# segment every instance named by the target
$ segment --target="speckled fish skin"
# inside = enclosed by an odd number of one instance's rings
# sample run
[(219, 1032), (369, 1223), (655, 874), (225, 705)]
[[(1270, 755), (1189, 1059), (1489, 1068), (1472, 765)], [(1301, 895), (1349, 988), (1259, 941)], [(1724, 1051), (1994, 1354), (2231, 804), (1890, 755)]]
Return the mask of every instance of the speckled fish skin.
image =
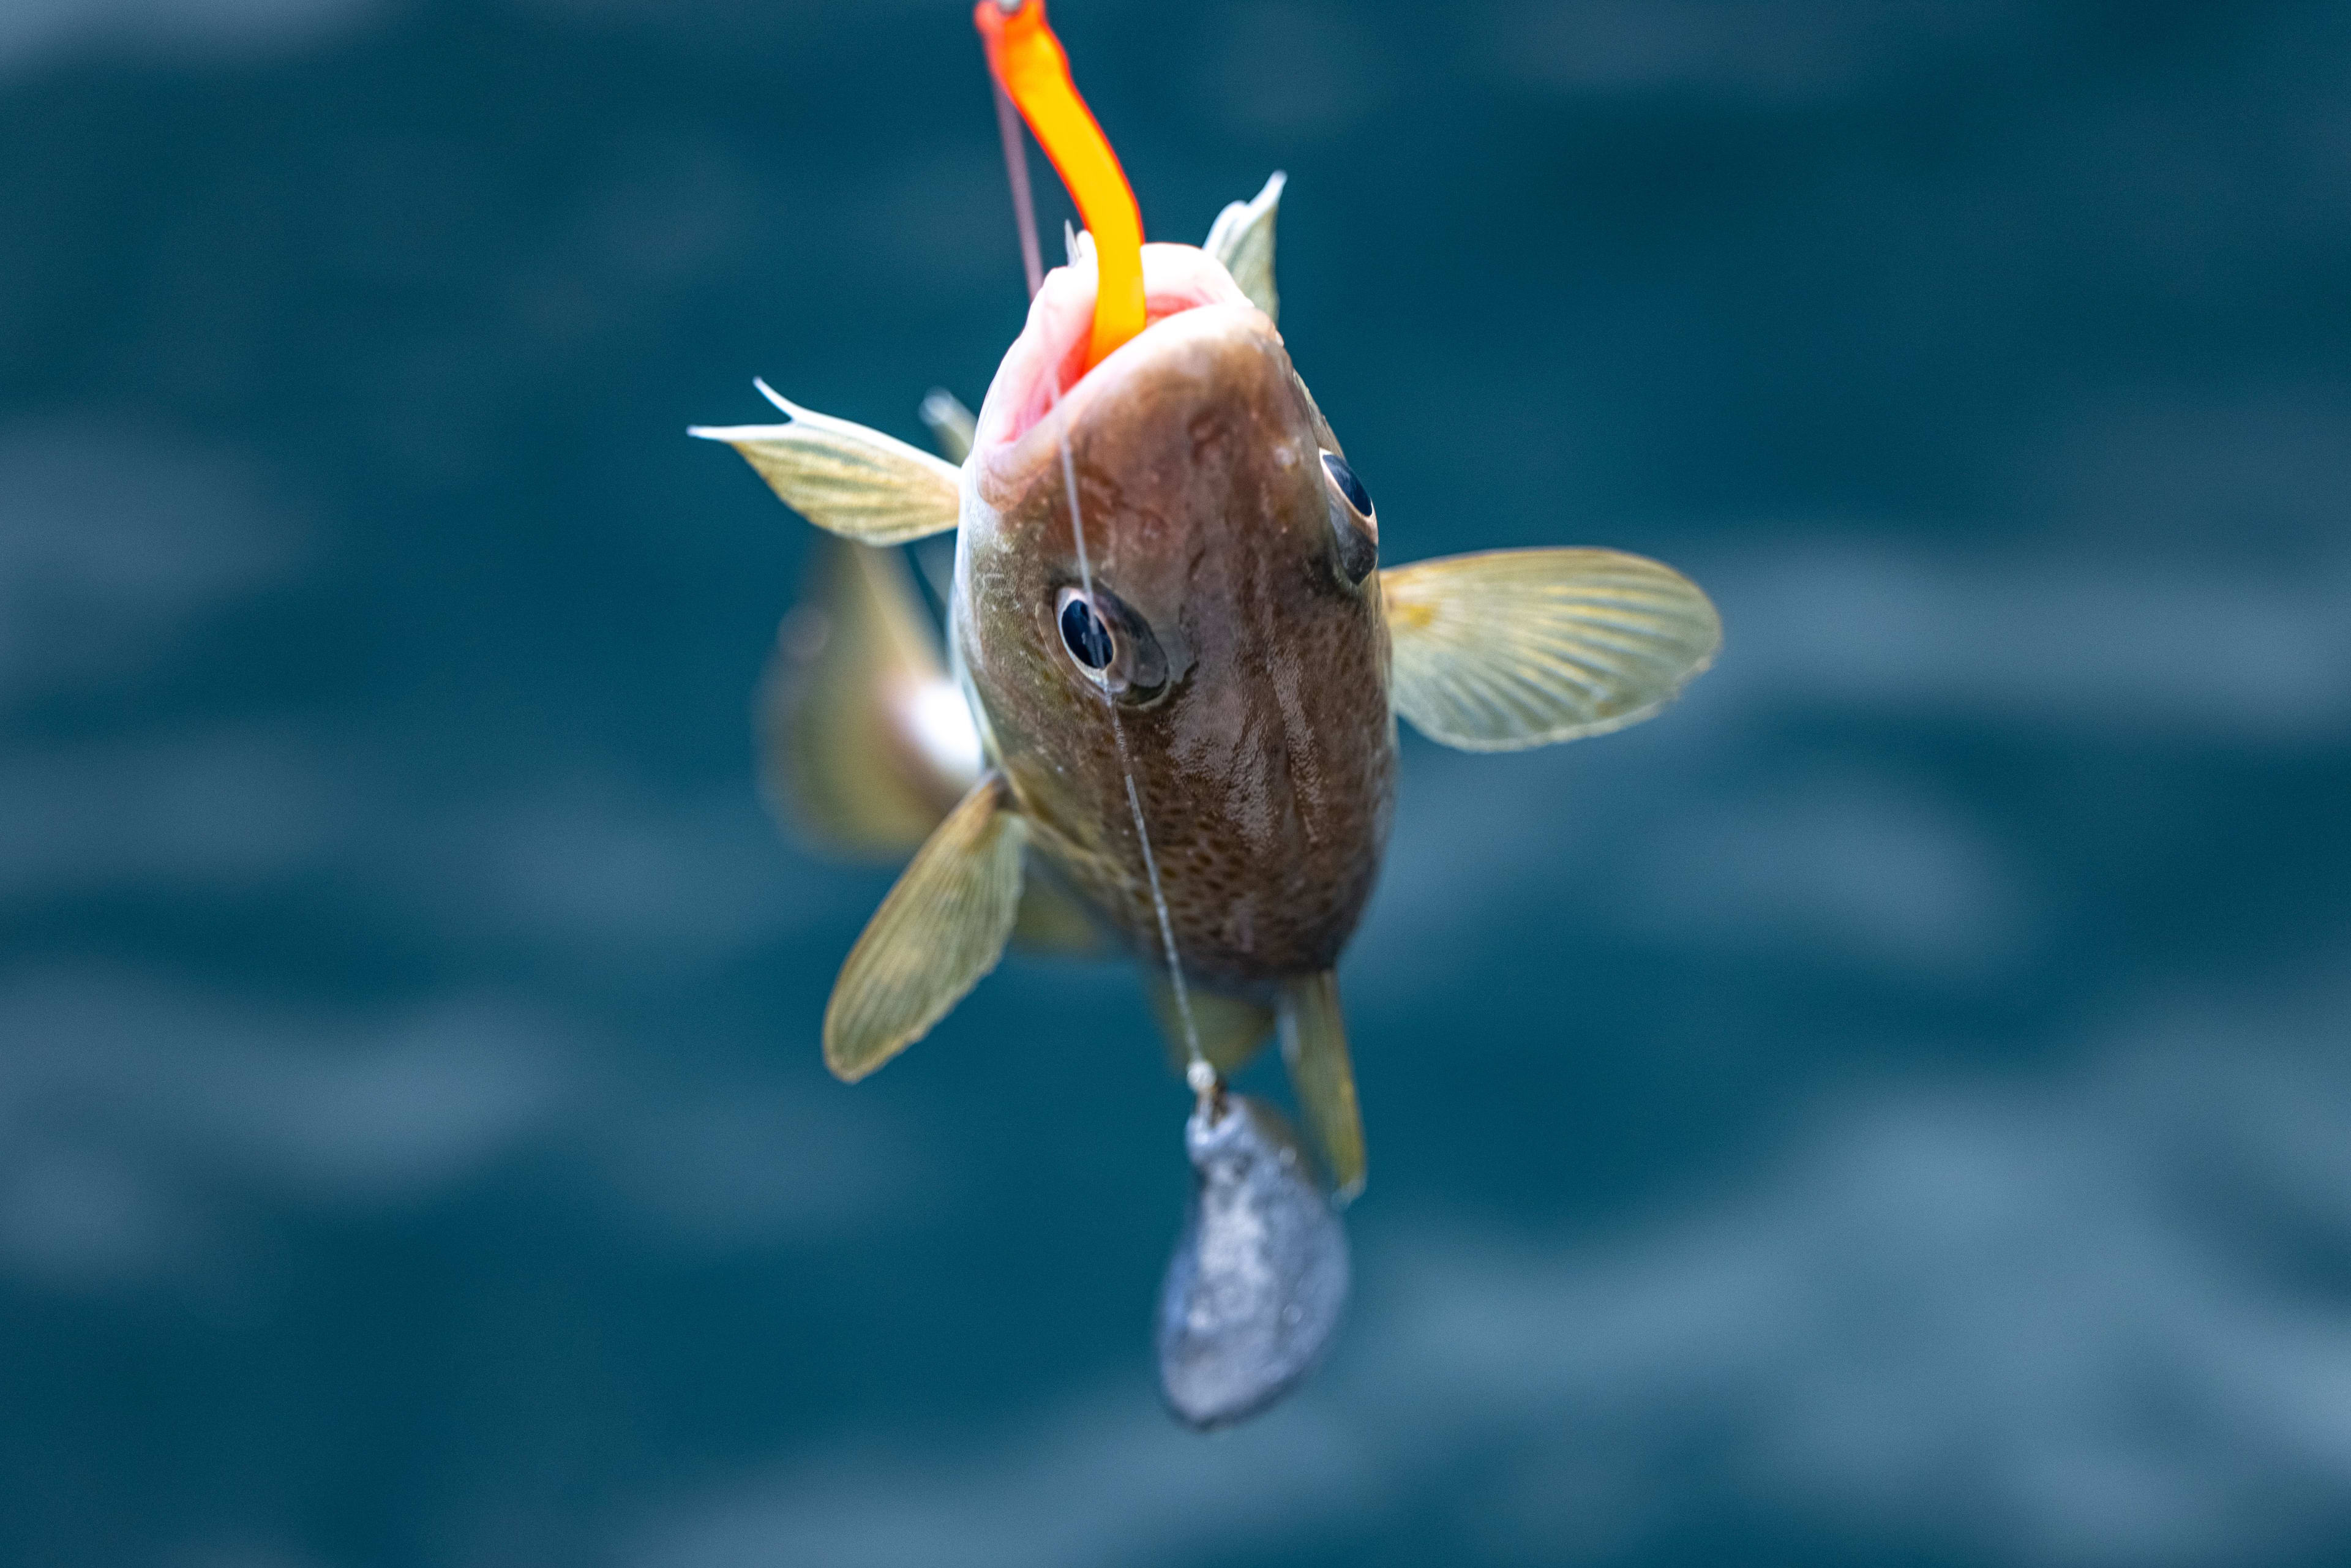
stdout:
[(1271, 1405), (1311, 1370), (1341, 1322), (1351, 1280), (1344, 1230), (1290, 1131), (1276, 1112), (1244, 1095), (1228, 1094), (1198, 1106), (1186, 1126), (1186, 1150), (1196, 1171), (1191, 1204), (1162, 1290), (1156, 1345), (1163, 1396), (1172, 1412), (1188, 1425), (1206, 1431), (1238, 1421)]
[(956, 693), (907, 626), (843, 585), (873, 588), (888, 572), (832, 573), (826, 624), (846, 629), (830, 677), (852, 690), (820, 703), (804, 679), (778, 684), (785, 731), (799, 741), (786, 789), (812, 825), (846, 844), (899, 845), (914, 812), (884, 809), (959, 791), (844, 959), (824, 1017), (824, 1061), (845, 1082), (867, 1077), (946, 1018), (1017, 939), (1089, 947), (1097, 929), (1121, 936), (1142, 961), (1174, 1060), (1189, 1080), (1235, 1073), (1273, 1037), (1339, 1204), (1361, 1193), (1369, 1169), (1334, 964), (1364, 910), (1388, 833), (1396, 770), (1395, 715), (1440, 743), (1473, 751), (1511, 750), (1606, 733), (1655, 715), (1713, 660), (1720, 619), (1697, 585), (1653, 559), (1593, 547), (1491, 550), (1383, 568), (1373, 502), (1296, 372), (1275, 326), (1270, 252), (1279, 175), (1253, 201), (1227, 208), (1203, 246), (1144, 245), (1146, 328), (1089, 367), (1096, 264), (1084, 236), (1071, 235), (1071, 262), (1043, 277), (977, 416), (933, 418), (955, 463), (762, 389), (789, 423), (695, 429), (735, 446), (785, 502), (863, 549), (956, 533), (948, 645)]
[[(1353, 583), (1340, 565), (1321, 452), (1340, 450), (1269, 318), (1249, 304), (1217, 303), (1170, 315), (1078, 382), (1053, 413), (966, 465), (952, 619), (961, 675), (1035, 849), (1155, 967), (1165, 960), (1125, 780), (1130, 770), (1155, 855), (1179, 959), (1189, 982), (1232, 996), (1268, 999), (1284, 978), (1330, 969), (1363, 912), (1389, 830), (1396, 768), (1387, 638), (1376, 571)], [(1065, 429), (1094, 582), (1139, 617), (1165, 657), (1165, 685), (1110, 700), (1062, 646), (1056, 598), (1081, 577), (1061, 444)]]

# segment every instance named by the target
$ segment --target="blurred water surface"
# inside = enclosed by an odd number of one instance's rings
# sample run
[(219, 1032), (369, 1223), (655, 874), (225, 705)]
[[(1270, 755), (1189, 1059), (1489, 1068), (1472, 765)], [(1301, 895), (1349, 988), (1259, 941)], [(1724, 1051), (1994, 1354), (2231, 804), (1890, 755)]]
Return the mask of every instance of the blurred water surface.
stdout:
[(1721, 665), (1656, 724), (1581, 747), (1476, 758), (1407, 741), (1394, 856), (1344, 973), (1374, 1152), (1353, 1322), (1318, 1382), (1259, 1424), (1203, 1442), (1155, 1408), (1146, 1325), (1185, 1184), (1176, 1089), (1129, 974), (1014, 959), (907, 1060), (852, 1092), (823, 1075), (815, 1032), (832, 972), (890, 873), (818, 862), (775, 838), (755, 800), (745, 713), (809, 533), (686, 423), (760, 418), (748, 378), (908, 436), (935, 382), (976, 402), (1023, 308), (982, 67), (962, 5), (751, 0), (11, 0), (0, 35), (0, 1560), (172, 1568), (1570, 1563), (2319, 1564), (2351, 1542), (2351, 12), (2337, 5), (1656, 0), (1411, 5), (1060, 0), (1055, 16), (1160, 236), (1189, 239), (1280, 166), (1286, 334), (1382, 507), (1392, 559), (1492, 545), (1601, 542), (1669, 559), (1714, 592), (1729, 629)]

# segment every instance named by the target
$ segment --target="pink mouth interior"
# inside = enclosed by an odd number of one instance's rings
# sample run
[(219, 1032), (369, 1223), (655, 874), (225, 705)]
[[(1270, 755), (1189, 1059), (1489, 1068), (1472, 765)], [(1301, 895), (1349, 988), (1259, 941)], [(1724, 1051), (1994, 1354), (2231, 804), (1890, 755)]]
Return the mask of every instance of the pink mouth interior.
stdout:
[[(1050, 271), (1032, 304), (1023, 331), (1005, 355), (978, 415), (975, 451), (1015, 441), (1042, 420), (1060, 397), (1067, 395), (1088, 372), (1083, 361), (1091, 332), (1096, 286), (1095, 268), (1088, 262)], [(1250, 304), (1224, 267), (1195, 246), (1147, 243), (1142, 249), (1147, 324), (1208, 304)], [(1103, 360), (1111, 365), (1143, 339), (1139, 336)]]

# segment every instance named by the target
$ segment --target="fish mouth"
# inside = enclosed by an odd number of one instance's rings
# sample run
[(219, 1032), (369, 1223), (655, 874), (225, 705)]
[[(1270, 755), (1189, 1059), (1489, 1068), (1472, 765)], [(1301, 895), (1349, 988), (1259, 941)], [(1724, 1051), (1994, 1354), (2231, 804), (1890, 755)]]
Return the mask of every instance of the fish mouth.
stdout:
[(972, 459), (980, 463), (1015, 444), (1060, 404), (1073, 420), (1105, 390), (1148, 364), (1172, 335), (1161, 324), (1206, 307), (1234, 307), (1252, 319), (1248, 327), (1279, 341), (1273, 324), (1248, 298), (1222, 264), (1196, 246), (1156, 242), (1142, 246), (1146, 327), (1089, 370), (1085, 365), (1094, 308), (1097, 274), (1090, 253), (1048, 274), (1031, 305), (1023, 331), (1007, 351), (977, 420)]

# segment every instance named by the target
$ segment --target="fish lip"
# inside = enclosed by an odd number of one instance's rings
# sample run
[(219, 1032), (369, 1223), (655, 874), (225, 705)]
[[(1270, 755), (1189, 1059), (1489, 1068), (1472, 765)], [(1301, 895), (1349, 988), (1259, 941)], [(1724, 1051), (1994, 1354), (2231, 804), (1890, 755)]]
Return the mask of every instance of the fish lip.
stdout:
[(1022, 333), (1007, 350), (977, 417), (970, 459), (975, 470), (986, 471), (1051, 415), (1074, 423), (1106, 391), (1144, 370), (1179, 340), (1187, 340), (1213, 320), (1219, 330), (1245, 332), (1280, 341), (1272, 321), (1249, 301), (1222, 264), (1196, 246), (1155, 243), (1143, 247), (1147, 325), (1092, 369), (1081, 368), (1094, 312), (1095, 272), (1090, 257), (1050, 272), (1033, 301)]
[(1245, 345), (1270, 344), (1280, 358), (1280, 337), (1262, 312), (1246, 302), (1198, 306), (1159, 319), (1103, 360), (1061, 397), (1057, 407), (1011, 438), (976, 441), (966, 465), (967, 495), (998, 511), (1016, 506), (1041, 482), (1059, 487), (1064, 481), (1058, 469), (1066, 435), (1081, 439), (1099, 414), (1135, 402), (1140, 388), (1165, 375), (1196, 376), (1202, 364), (1224, 360), (1223, 350)]

